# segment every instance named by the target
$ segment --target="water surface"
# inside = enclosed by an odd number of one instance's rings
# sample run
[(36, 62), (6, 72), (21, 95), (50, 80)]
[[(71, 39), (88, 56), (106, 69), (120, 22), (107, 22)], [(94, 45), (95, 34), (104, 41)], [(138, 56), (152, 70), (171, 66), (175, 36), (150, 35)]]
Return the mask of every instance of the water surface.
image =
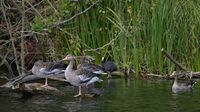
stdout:
[[(162, 80), (163, 81), (156, 80), (152, 81), (146, 80), (144, 81), (140, 80), (126, 81), (123, 79), (112, 79), (110, 80), (106, 80), (100, 85), (104, 90), (101, 96), (96, 97), (92, 98), (73, 98), (72, 96), (76, 94), (76, 91), (72, 88), (66, 91), (65, 89), (66, 95), (62, 96), (42, 95), (37, 95), (27, 99), (22, 99), (21, 94), (14, 92), (9, 92), (0, 91), (0, 112), (134, 112), (193, 112), (200, 112), (200, 91), (197, 85), (192, 92), (183, 92), (174, 94), (171, 90), (172, 81), (168, 81)], [(64, 90), (66, 86), (65, 86), (58, 88)]]

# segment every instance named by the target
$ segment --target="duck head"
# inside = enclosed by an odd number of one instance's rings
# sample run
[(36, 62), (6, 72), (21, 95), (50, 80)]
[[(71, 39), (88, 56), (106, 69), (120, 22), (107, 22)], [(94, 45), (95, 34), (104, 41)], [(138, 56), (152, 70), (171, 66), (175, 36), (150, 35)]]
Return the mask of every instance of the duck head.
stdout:
[(70, 54), (68, 55), (63, 59), (61, 60), (66, 61), (66, 60), (70, 61), (75, 59), (75, 56), (74, 56)]
[(76, 58), (82, 62), (86, 62), (89, 63), (94, 61), (95, 59), (93, 57), (89, 56), (76, 56)]
[(39, 60), (35, 62), (34, 65), (35, 66), (39, 67), (43, 66), (43, 61), (41, 60)]

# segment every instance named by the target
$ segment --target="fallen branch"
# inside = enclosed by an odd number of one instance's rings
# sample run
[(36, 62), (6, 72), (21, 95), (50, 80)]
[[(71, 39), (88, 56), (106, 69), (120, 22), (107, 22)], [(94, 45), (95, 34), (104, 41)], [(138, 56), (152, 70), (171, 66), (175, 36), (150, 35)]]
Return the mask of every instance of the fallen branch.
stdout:
[(185, 67), (174, 59), (171, 55), (164, 50), (164, 48), (162, 48), (161, 51), (166, 57), (176, 65), (182, 69), (183, 70), (187, 71), (187, 68)]
[(189, 78), (200, 78), (200, 72), (184, 71), (182, 73), (181, 71), (177, 72), (179, 71), (174, 71), (170, 76), (170, 78), (175, 78), (173, 77), (177, 75), (179, 78), (186, 78), (184, 77)]
[(28, 93), (29, 95), (32, 94), (30, 95), (39, 94), (43, 94), (58, 95), (63, 95), (64, 93), (56, 88), (50, 86), (42, 87), (42, 84), (38, 83), (29, 83), (25, 84), (27, 83), (22, 83), (19, 88), (20, 92), (21, 90), (23, 94), (25, 97)]
[(155, 74), (147, 74), (147, 76), (152, 77), (162, 78), (166, 78), (166, 76)]
[[(25, 75), (21, 75), (13, 79), (12, 79), (5, 84), (1, 85), (0, 87), (10, 88), (14, 89), (18, 89), (19, 88), (19, 84), (22, 83), (31, 82), (29, 81), (34, 81), (42, 79), (45, 79), (40, 77), (36, 76), (38, 75), (33, 75), (27, 74)], [(47, 79), (49, 79), (58, 81), (67, 82), (64, 78), (64, 74), (59, 74), (55, 77), (51, 77)]]

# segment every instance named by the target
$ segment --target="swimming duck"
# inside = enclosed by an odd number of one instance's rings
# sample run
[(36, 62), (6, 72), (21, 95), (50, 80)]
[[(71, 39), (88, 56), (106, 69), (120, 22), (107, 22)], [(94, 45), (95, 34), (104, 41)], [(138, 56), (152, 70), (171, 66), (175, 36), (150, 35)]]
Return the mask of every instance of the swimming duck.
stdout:
[(87, 86), (96, 82), (100, 82), (103, 81), (99, 78), (97, 77), (99, 76), (98, 72), (89, 70), (84, 68), (79, 68), (76, 70), (73, 69), (73, 67), (75, 60), (76, 57), (72, 55), (68, 55), (62, 60), (66, 60), (70, 61), (70, 62), (65, 71), (65, 77), (68, 81), (68, 82), (74, 86), (78, 87), (79, 89), (79, 90), (78, 94), (73, 97), (78, 97), (82, 95), (81, 88), (82, 90), (82, 86), (88, 87)]
[(196, 82), (195, 80), (190, 80), (186, 82), (178, 82), (178, 75), (174, 73), (172, 76), (176, 76), (174, 78), (174, 82), (172, 86), (172, 91), (176, 93), (176, 92), (180, 91), (184, 91), (191, 90)]
[(57, 62), (44, 62), (41, 60), (39, 60), (35, 62), (34, 65), (31, 70), (33, 74), (37, 75), (38, 77), (45, 78), (45, 84), (41, 86), (44, 87), (48, 86), (48, 83), (47, 78), (50, 77), (55, 76), (59, 74), (64, 73), (65, 67), (66, 69), (66, 64), (61, 63)]

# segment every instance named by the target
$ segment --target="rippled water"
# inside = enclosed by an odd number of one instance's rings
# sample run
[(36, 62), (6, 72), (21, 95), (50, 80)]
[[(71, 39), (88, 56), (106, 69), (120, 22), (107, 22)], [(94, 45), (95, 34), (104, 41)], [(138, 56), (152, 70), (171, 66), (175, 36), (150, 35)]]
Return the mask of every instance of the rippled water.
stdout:
[(130, 81), (126, 81), (123, 79), (114, 79), (110, 80), (105, 80), (102, 84), (104, 91), (101, 96), (96, 97), (92, 98), (73, 98), (72, 96), (77, 93), (72, 89), (66, 91), (66, 95), (62, 96), (41, 95), (37, 95), (27, 99), (22, 99), (21, 94), (13, 92), (0, 92), (0, 112), (134, 112), (193, 112), (200, 112), (200, 90), (197, 85), (192, 92), (184, 92), (176, 94), (172, 93), (171, 90), (172, 81), (149, 81), (145, 80), (145, 81), (138, 80)]

